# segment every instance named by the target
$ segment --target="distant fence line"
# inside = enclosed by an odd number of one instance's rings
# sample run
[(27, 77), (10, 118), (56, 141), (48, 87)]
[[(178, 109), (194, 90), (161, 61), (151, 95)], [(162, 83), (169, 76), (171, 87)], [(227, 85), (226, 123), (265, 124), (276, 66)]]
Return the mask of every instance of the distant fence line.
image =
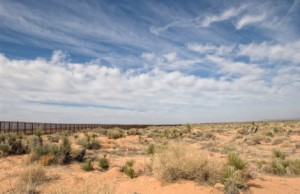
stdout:
[(4, 121), (0, 121), (0, 133), (16, 133), (33, 134), (35, 130), (39, 128), (43, 130), (44, 133), (49, 134), (59, 132), (67, 131), (74, 132), (80, 130), (92, 128), (99, 128), (99, 127), (107, 129), (114, 128), (118, 127), (119, 128), (126, 130), (133, 128), (145, 128), (151, 126), (178, 126), (176, 125), (155, 125), (133, 124), (74, 124), (52, 123), (48, 123), (26, 122), (16, 122)]

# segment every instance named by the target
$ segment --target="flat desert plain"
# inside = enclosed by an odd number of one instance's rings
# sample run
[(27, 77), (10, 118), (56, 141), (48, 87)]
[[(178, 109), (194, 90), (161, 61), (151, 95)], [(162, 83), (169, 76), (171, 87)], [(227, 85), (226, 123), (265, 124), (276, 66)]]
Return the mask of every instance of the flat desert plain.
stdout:
[(0, 193), (51, 193), (56, 194), (67, 193), (134, 194), (162, 194), (237, 193), (272, 194), (280, 193), (289, 194), (300, 193), (300, 121), (265, 121), (263, 122), (229, 123), (209, 124), (186, 124), (173, 127), (150, 127), (142, 129), (132, 129), (128, 130), (95, 128), (73, 133), (68, 132), (53, 134), (43, 134), (42, 129), (37, 129), (34, 135), (10, 134), (0, 134)]

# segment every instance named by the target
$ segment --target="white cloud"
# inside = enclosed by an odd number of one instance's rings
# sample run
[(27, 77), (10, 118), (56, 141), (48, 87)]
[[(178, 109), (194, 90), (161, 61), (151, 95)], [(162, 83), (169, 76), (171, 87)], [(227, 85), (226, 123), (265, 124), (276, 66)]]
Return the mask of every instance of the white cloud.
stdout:
[(237, 16), (244, 8), (242, 7), (240, 8), (233, 8), (226, 10), (220, 14), (218, 15), (214, 15), (206, 16), (201, 22), (201, 26), (203, 27), (207, 27), (211, 25), (211, 24), (215, 22), (219, 22), (227, 20)]
[(172, 62), (175, 61), (177, 54), (176, 52), (170, 52), (172, 53), (168, 53), (164, 55), (164, 56), (168, 62)]
[(239, 30), (241, 29), (245, 26), (258, 23), (264, 21), (266, 19), (266, 15), (264, 12), (263, 14), (255, 15), (245, 15), (241, 18), (238, 21), (235, 26), (237, 27), (235, 28)]
[(189, 43), (186, 45), (188, 49), (201, 54), (212, 54), (222, 55), (226, 55), (232, 52), (233, 48), (233, 46), (223, 46), (225, 45), (218, 46), (208, 43), (205, 44)]
[[(205, 117), (205, 121), (212, 121), (214, 117), (210, 117), (205, 114), (218, 106), (215, 111), (219, 112), (222, 108), (226, 107), (233, 111), (227, 106), (241, 103), (270, 100), (268, 104), (273, 103), (275, 94), (284, 99), (295, 100), (295, 96), (299, 96), (297, 77), (300, 73), (298, 68), (278, 69), (271, 79), (271, 85), (264, 80), (264, 76), (271, 76), (255, 64), (249, 64), (233, 61), (219, 56), (209, 55), (206, 60), (218, 66), (218, 73), (222, 74), (220, 78), (191, 75), (184, 74), (178, 71), (163, 71), (159, 67), (143, 73), (128, 71), (123, 71), (118, 68), (102, 66), (101, 64), (85, 63), (87, 64), (73, 63), (64, 59), (62, 52), (56, 51), (50, 60), (39, 58), (32, 60), (12, 60), (0, 54), (0, 75), (1, 79), (0, 88), (0, 110), (5, 116), (1, 119), (10, 119), (50, 121), (56, 122), (58, 117), (63, 122), (73, 122), (75, 118), (79, 121), (115, 122), (158, 123), (199, 121)], [(174, 53), (166, 53), (170, 58), (170, 64), (188, 62), (176, 58)], [(288, 87), (282, 87), (289, 84), (283, 80), (293, 77), (293, 84)], [(220, 117), (221, 120), (231, 119), (233, 112), (224, 117)], [(150, 59), (157, 58), (150, 55)], [(164, 54), (159, 57), (165, 58)], [(143, 55), (149, 58), (148, 54)], [(291, 114), (296, 113), (292, 110)], [(235, 74), (239, 76), (231, 76)]]
[(216, 56), (210, 55), (209, 54), (206, 58), (210, 61), (213, 62), (219, 66), (220, 70), (218, 70), (222, 73), (227, 74), (234, 74), (243, 75), (248, 77), (250, 76), (256, 78), (261, 78), (262, 74), (263, 76), (264, 70), (260, 68), (259, 67), (259, 66), (255, 64), (249, 64), (241, 62), (231, 61), (231, 60)]
[(252, 60), (256, 61), (263, 60), (268, 60), (273, 62), (280, 61), (286, 61), (291, 62), (295, 64), (300, 64), (300, 41), (296, 41), (296, 42), (287, 43), (283, 44), (274, 44), (266, 42), (263, 42), (259, 44), (252, 43), (247, 45), (240, 45), (239, 48), (240, 48), (239, 55), (249, 56)]

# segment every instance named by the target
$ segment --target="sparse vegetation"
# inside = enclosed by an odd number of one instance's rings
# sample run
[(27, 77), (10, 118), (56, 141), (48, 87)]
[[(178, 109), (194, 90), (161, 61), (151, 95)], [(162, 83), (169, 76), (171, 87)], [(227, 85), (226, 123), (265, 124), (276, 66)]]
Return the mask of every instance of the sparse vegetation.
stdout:
[[(97, 174), (114, 173), (114, 167), (119, 167), (122, 172), (131, 178), (144, 175), (154, 176), (163, 182), (173, 183), (179, 180), (187, 180), (196, 182), (204, 186), (208, 186), (228, 194), (240, 193), (252, 186), (248, 181), (251, 177), (264, 179), (267, 174), (277, 175), (272, 177), (275, 181), (287, 177), (300, 176), (300, 158), (297, 158), (300, 146), (298, 138), (300, 122), (285, 121), (283, 122), (266, 122), (244, 123), (193, 124), (193, 129), (189, 124), (177, 126), (157, 126), (139, 129), (122, 130), (118, 128), (110, 129), (91, 129), (75, 133), (61, 132), (48, 135), (36, 131), (34, 135), (14, 134), (0, 134), (0, 151), (1, 161), (6, 167), (1, 169), (1, 178), (7, 186), (7, 178), (12, 179), (9, 192), (14, 193), (22, 193), (53, 192), (48, 190), (52, 184), (39, 186), (55, 174), (53, 168), (71, 162), (70, 166), (60, 166), (58, 170), (64, 173), (81, 168), (80, 172), (98, 170), (85, 175), (89, 186), (80, 186), (79, 192), (102, 192), (100, 186), (87, 176)], [(25, 184), (17, 170), (38, 165), (46, 172), (50, 172), (43, 181), (33, 184)], [(17, 177), (12, 176), (8, 173), (12, 166)], [(123, 157), (135, 159), (122, 164)], [(29, 153), (29, 155), (19, 156), (9, 156), (9, 155)], [(21, 158), (28, 166), (21, 162), (15, 162)], [(136, 182), (132, 179), (130, 185)], [(20, 180), (17, 185), (16, 177)], [(260, 129), (255, 132), (257, 126)], [(0, 193), (4, 189), (0, 187)], [(140, 178), (137, 182), (144, 180)], [(67, 190), (63, 193), (71, 192)], [(118, 139), (125, 136), (126, 138)], [(101, 150), (99, 150), (101, 142)], [(113, 168), (106, 172), (109, 168)]]

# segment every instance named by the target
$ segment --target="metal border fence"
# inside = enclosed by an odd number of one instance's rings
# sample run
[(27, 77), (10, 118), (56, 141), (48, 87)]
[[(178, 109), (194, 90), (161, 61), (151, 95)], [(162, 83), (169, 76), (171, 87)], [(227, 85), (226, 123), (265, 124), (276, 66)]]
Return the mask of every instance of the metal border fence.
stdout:
[(48, 123), (28, 122), (4, 121), (0, 121), (0, 133), (23, 133), (28, 135), (33, 134), (36, 129), (42, 129), (44, 133), (49, 134), (53, 133), (66, 131), (75, 132), (79, 130), (89, 129), (94, 128), (103, 128), (108, 129), (117, 127), (126, 130), (133, 128), (145, 128), (151, 126), (178, 126), (176, 125), (157, 125), (135, 124), (82, 124), (60, 123)]

